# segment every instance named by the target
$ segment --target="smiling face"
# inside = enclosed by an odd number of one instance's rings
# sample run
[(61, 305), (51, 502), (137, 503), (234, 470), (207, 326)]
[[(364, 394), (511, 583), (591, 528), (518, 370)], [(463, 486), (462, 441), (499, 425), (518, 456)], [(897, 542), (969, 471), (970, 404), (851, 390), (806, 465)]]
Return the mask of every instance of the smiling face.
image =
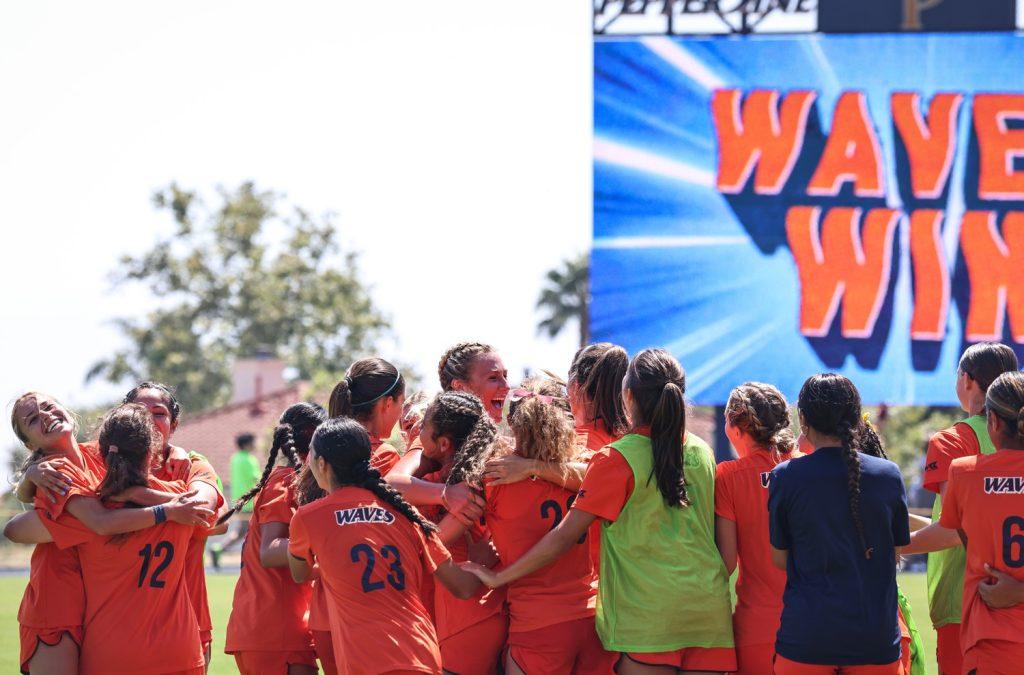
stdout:
[(177, 426), (177, 420), (172, 421), (172, 416), (163, 392), (157, 389), (141, 389), (132, 401), (147, 408), (152, 416), (154, 424), (161, 437), (161, 448), (166, 447), (170, 438)]
[(486, 412), (496, 422), (500, 422), (505, 398), (510, 389), (508, 382), (508, 372), (500, 357), (495, 352), (487, 352), (479, 355), (472, 363), (467, 380), (457, 379), (452, 381), (452, 389), (471, 393), (480, 398)]
[(39, 450), (46, 453), (67, 443), (73, 438), (75, 428), (71, 414), (57, 400), (42, 394), (31, 394), (21, 398), (15, 406), (12, 415), (20, 435), (24, 440), (25, 445), (32, 451)]
[(443, 436), (437, 436), (435, 439), (436, 431), (429, 419), (425, 419), (420, 430), (420, 438), (423, 448), (422, 452), (424, 457), (445, 466), (451, 460), (453, 455), (453, 445), (450, 438)]

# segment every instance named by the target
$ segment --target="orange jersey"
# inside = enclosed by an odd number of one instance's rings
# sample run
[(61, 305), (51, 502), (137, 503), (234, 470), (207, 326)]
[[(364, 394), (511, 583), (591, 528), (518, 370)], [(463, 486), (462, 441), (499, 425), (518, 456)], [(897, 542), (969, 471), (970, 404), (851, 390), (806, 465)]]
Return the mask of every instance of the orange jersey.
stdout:
[(768, 451), (757, 451), (745, 457), (717, 464), (715, 483), (715, 514), (736, 524), (739, 574), (736, 585), (737, 603), (734, 614), (735, 637), (737, 645), (773, 643), (779, 626), (782, 608), (782, 597), (786, 582), (786, 572), (775, 567), (772, 561), (768, 522), (768, 488), (771, 470), (780, 462), (795, 455), (784, 455), (777, 462)]
[[(204, 663), (195, 615), (190, 603), (184, 576), (185, 558), (183, 554), (193, 534), (193, 528), (168, 522), (131, 533), (109, 537), (95, 534), (67, 513), (58, 521), (78, 531), (77, 547), (87, 594), (84, 630), (79, 672), (83, 674), (130, 673), (148, 674), (169, 673), (202, 667)], [(168, 490), (169, 484), (153, 481), (150, 486)], [(176, 491), (185, 492), (184, 483), (178, 483)]]
[[(185, 576), (191, 604), (195, 612), (200, 631), (212, 631), (212, 620), (210, 616), (204, 564), (205, 547), (208, 531), (202, 528), (193, 528), (193, 537), (185, 551)], [(224, 503), (224, 499), (218, 485), (217, 474), (207, 460), (192, 456), (187, 460), (171, 459), (165, 462), (154, 475), (155, 478), (166, 481), (184, 481), (190, 490), (196, 482), (202, 482), (213, 487), (217, 493), (217, 502), (213, 510), (217, 512)]]
[[(582, 424), (576, 427), (577, 438), (586, 449), (585, 458), (588, 463), (596, 452), (618, 440), (621, 436), (613, 434), (609, 431), (604, 423), (599, 421), (589, 424)], [(590, 526), (588, 536), (591, 559), (595, 574), (600, 570), (601, 523), (598, 519)]]
[[(510, 632), (531, 631), (556, 624), (594, 616), (597, 592), (587, 533), (565, 554), (549, 565), (510, 584), (507, 593), (510, 615)], [(563, 519), (575, 498), (575, 493), (542, 480), (529, 480), (505, 485), (488, 485), (485, 490), (487, 504), (485, 519), (501, 560), (507, 565), (520, 558)]]
[(441, 662), (436, 633), (421, 596), (421, 589), (437, 568), (451, 557), (435, 534), (429, 535), (368, 490), (355, 487), (343, 487), (316, 501), (301, 507), (291, 521), (289, 549), (291, 555), (319, 566), (326, 597), (334, 652), (339, 663), (346, 663), (346, 672), (356, 675), (402, 671), (441, 672)]
[(45, 628), (83, 625), (85, 610), (85, 594), (78, 552), (73, 548), (79, 537), (77, 529), (58, 521), (70, 499), (75, 496), (94, 496), (94, 490), (105, 475), (105, 468), (95, 443), (84, 443), (79, 446), (85, 464), (83, 468), (74, 463), (61, 470), (73, 481), (65, 495), (56, 495), (56, 504), (38, 494), (33, 501), (35, 509), (54, 542), (35, 545), (31, 559), (29, 580), (18, 613), (18, 622), (25, 627)]
[(935, 493), (940, 493), (939, 487), (942, 483), (947, 481), (950, 464), (957, 458), (978, 455), (981, 451), (977, 436), (971, 427), (962, 421), (949, 428), (938, 432), (929, 439), (927, 447), (926, 464), (922, 481), (923, 487)]
[(295, 584), (287, 567), (266, 568), (260, 563), (261, 525), (277, 522), (289, 524), (297, 508), (297, 503), (294, 489), (295, 469), (282, 465), (272, 471), (265, 485), (256, 498), (249, 529), (242, 551), (242, 568), (235, 590), (232, 609), (227, 628), (225, 652), (230, 654), (245, 651), (312, 651), (312, 638), (308, 628), (307, 617), (310, 601), (310, 583)]
[(977, 591), (978, 584), (988, 578), (983, 565), (987, 564), (1024, 582), (1024, 451), (1001, 450), (991, 455), (978, 455), (954, 460), (950, 466), (948, 483), (940, 523), (943, 527), (960, 530), (967, 536), (967, 555), (963, 599), (961, 638), (961, 651), (965, 652), (982, 640), (1004, 640), (1017, 643), (1024, 643), (1024, 604), (1002, 609), (992, 609), (983, 602)]
[[(311, 583), (311, 596), (308, 623), (310, 631), (329, 631), (329, 618), (327, 612), (327, 604), (325, 592), (319, 579), (313, 579)], [(371, 467), (379, 471), (382, 477), (388, 475), (401, 458), (396, 449), (378, 438), (371, 438)]]

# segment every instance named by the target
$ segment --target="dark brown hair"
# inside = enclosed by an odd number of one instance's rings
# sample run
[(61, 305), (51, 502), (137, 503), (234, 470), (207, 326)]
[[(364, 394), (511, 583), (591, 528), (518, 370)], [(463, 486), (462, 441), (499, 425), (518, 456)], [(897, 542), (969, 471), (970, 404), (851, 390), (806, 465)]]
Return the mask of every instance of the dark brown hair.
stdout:
[(972, 380), (976, 381), (983, 392), (1003, 373), (1019, 370), (1018, 360), (1015, 353), (1009, 346), (995, 342), (982, 342), (970, 346), (962, 355), (959, 362), (959, 370), (968, 375)]
[(772, 385), (756, 382), (747, 382), (734, 389), (729, 396), (725, 411), (725, 415), (731, 425), (746, 433), (760, 446), (776, 457), (790, 453), (794, 449), (795, 441), (790, 425), (790, 415), (787, 401), (778, 389)]
[[(595, 420), (602, 421), (612, 435), (623, 435), (628, 425), (626, 419), (621, 395), (622, 381), (629, 366), (629, 357), (624, 348), (605, 342), (587, 345), (579, 349), (574, 356), (568, 375), (570, 384), (575, 384), (588, 402), (590, 411)], [(589, 420), (579, 420), (579, 422), (589, 422)]]
[(625, 378), (625, 385), (633, 397), (638, 418), (633, 420), (635, 426), (650, 426), (653, 458), (652, 475), (666, 504), (681, 507), (689, 505), (685, 481), (682, 446), (686, 429), (685, 388), (685, 376), (682, 366), (670, 353), (661, 349), (647, 349), (639, 353), (630, 363)]
[(474, 362), (479, 356), (495, 352), (494, 348), (488, 344), (477, 342), (462, 342), (455, 345), (446, 351), (439, 362), (438, 369), (439, 382), (443, 391), (451, 391), (453, 380), (467, 380)]
[(1013, 441), (1017, 444), (1024, 444), (1024, 373), (1016, 371), (1004, 373), (997, 378), (988, 389), (986, 397), (986, 409), (992, 414), (996, 415), (1008, 425), (1008, 440)]
[(446, 482), (452, 485), (467, 480), (478, 482), (483, 474), (483, 464), (497, 435), (497, 428), (485, 410), (479, 398), (469, 392), (452, 391), (439, 394), (426, 410), (424, 417), (424, 429), (428, 424), (432, 430), (434, 439), (444, 436), (451, 440), (454, 448), (452, 467)]
[(352, 364), (344, 378), (336, 384), (330, 396), (328, 408), (329, 417), (347, 416), (364, 422), (371, 418), (375, 403), (385, 397), (396, 398), (405, 393), (405, 380), (397, 368), (383, 358), (373, 357), (359, 360)]
[(107, 468), (105, 476), (96, 493), (102, 499), (107, 499), (120, 493), (131, 487), (148, 485), (149, 466), (147, 460), (157, 448), (160, 438), (148, 409), (140, 404), (129, 403), (113, 408), (104, 418), (99, 429), (99, 450)]
[(134, 403), (141, 392), (146, 389), (152, 389), (159, 392), (164, 403), (167, 407), (171, 416), (171, 423), (178, 421), (181, 411), (181, 407), (171, 387), (162, 383), (151, 381), (143, 381), (138, 384), (129, 391), (125, 396), (122, 403)]

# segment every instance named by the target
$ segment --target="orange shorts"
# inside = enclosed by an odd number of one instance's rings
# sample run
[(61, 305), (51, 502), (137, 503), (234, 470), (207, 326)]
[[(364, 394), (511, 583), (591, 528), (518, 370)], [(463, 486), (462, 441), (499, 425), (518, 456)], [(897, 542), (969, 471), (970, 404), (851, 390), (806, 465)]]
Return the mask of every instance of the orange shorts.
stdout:
[(38, 628), (19, 625), (20, 633), (20, 666), (23, 673), (28, 673), (28, 664), (34, 655), (40, 644), (53, 647), (58, 644), (66, 633), (74, 642), (80, 648), (83, 636), (83, 626), (71, 626), (52, 628)]
[(499, 672), (500, 660), (508, 635), (508, 616), (503, 613), (498, 613), (439, 642), (444, 670), (459, 675), (495, 675)]
[(776, 655), (774, 666), (774, 675), (900, 675), (902, 666), (899, 660), (888, 664), (878, 665), (848, 665), (844, 666), (809, 664), (792, 661), (780, 655)]
[(604, 649), (596, 632), (594, 618), (590, 617), (560, 623), (529, 631), (510, 632), (508, 639), (508, 657), (525, 673), (579, 673), (594, 674), (611, 673), (618, 654)]
[(964, 672), (963, 667), (963, 654), (960, 642), (960, 631), (961, 625), (957, 623), (952, 623), (936, 628), (936, 656), (939, 675), (960, 675)]
[(644, 665), (663, 666), (668, 666), (683, 670), (711, 671), (716, 672), (734, 672), (737, 667), (737, 660), (735, 648), (712, 648), (690, 647), (668, 652), (636, 653), (623, 653), (621, 658), (627, 658)]
[(979, 675), (1013, 675), (1021, 672), (1021, 665), (1024, 661), (1024, 643), (999, 640), (982, 640), (965, 651), (963, 658), (964, 673), (975, 673)]
[(310, 651), (240, 651), (233, 654), (240, 675), (287, 675), (289, 665), (305, 665), (316, 669), (316, 659), (315, 652)]
[(325, 675), (338, 675), (339, 672), (335, 658), (332, 639), (330, 631), (311, 630), (316, 656), (320, 660), (322, 669)]
[(775, 648), (774, 643), (762, 643), (758, 644), (736, 645), (737, 675), (773, 675), (773, 662), (775, 654)]

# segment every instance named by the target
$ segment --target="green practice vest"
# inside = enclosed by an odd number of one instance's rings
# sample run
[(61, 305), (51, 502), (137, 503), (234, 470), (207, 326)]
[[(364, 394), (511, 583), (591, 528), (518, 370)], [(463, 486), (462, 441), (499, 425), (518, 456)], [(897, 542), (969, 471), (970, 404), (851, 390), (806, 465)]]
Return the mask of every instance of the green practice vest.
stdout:
[(922, 641), (914, 620), (912, 614), (911, 605), (897, 584), (898, 600), (898, 604), (909, 633), (911, 641), (910, 648), (910, 658), (911, 669), (909, 675), (926, 675), (925, 655)]
[[(962, 544), (957, 547), (927, 554), (927, 583), (930, 614), (933, 625), (937, 628), (949, 624), (957, 624), (961, 623), (966, 552)], [(986, 418), (980, 414), (963, 420), (974, 432), (978, 440), (981, 452), (985, 456), (997, 451), (988, 434)], [(941, 496), (937, 495), (933, 504), (932, 521), (938, 523), (941, 513)]]
[(636, 652), (664, 652), (689, 647), (733, 647), (732, 612), (728, 576), (714, 539), (714, 490), (715, 462), (707, 443), (689, 433), (682, 448), (685, 481), (690, 506), (679, 508), (666, 506), (652, 473), (653, 460), (651, 438), (631, 433), (610, 445), (623, 455), (633, 472), (635, 487), (615, 522), (601, 522), (601, 578), (597, 603), (596, 628), (607, 651)]

